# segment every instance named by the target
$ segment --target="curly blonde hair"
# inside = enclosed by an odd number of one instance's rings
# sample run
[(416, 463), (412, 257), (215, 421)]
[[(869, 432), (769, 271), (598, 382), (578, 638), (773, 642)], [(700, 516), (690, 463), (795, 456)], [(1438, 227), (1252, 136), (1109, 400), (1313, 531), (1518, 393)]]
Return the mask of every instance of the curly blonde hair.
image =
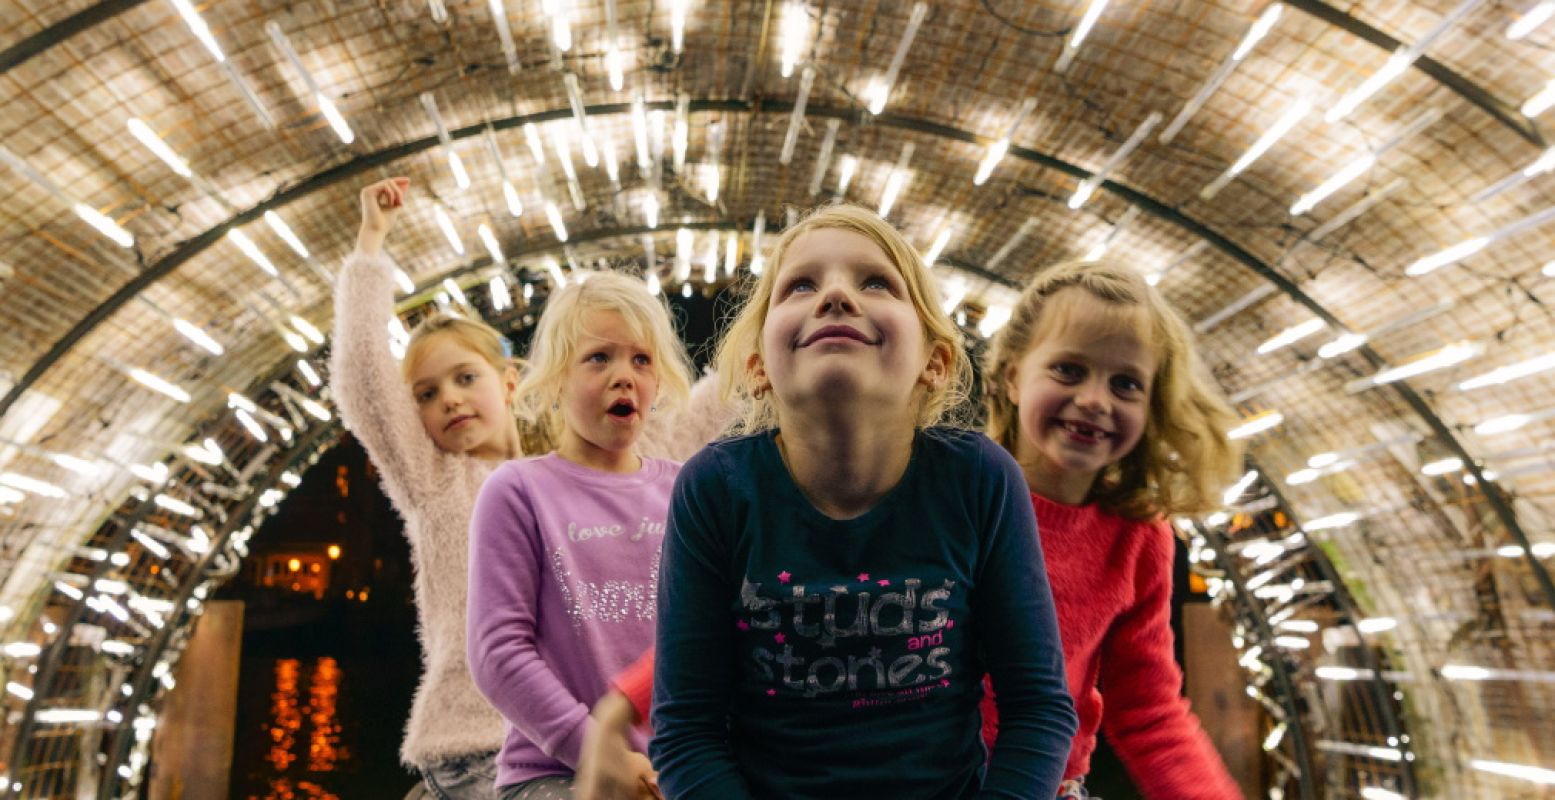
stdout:
[(536, 328), (526, 369), (516, 392), (519, 419), (547, 434), (553, 442), (561, 440), (563, 421), (557, 406), (570, 364), (574, 362), (580, 335), (584, 333), (584, 318), (589, 312), (606, 311), (618, 313), (633, 336), (648, 343), (651, 359), (656, 369), (659, 385), (655, 405), (660, 411), (684, 406), (689, 399), (692, 373), (689, 359), (670, 319), (665, 301), (650, 294), (644, 282), (620, 273), (595, 272), (574, 281), (550, 295)]
[(1143, 520), (1164, 514), (1198, 513), (1219, 508), (1221, 491), (1239, 474), (1243, 452), (1226, 434), (1238, 418), (1211, 379), (1197, 353), (1193, 334), (1178, 312), (1136, 270), (1112, 263), (1064, 263), (1040, 272), (1024, 290), (1009, 319), (994, 338), (983, 360), (988, 436), (1015, 454), (1021, 435), (1018, 409), (1007, 394), (1018, 365), (1028, 352), (1069, 317), (1069, 305), (1086, 296), (1117, 310), (1138, 312), (1157, 359), (1145, 427), (1139, 443), (1116, 464), (1103, 471), (1085, 499), (1111, 513)]
[(761, 354), (761, 340), (772, 295), (787, 252), (797, 238), (807, 232), (824, 229), (839, 229), (859, 234), (874, 242), (901, 274), (922, 325), (928, 346), (948, 345), (951, 355), (944, 384), (924, 391), (917, 415), (917, 427), (925, 427), (946, 421), (947, 411), (964, 403), (972, 380), (971, 362), (963, 347), (961, 332), (942, 309), (938, 289), (920, 255), (895, 228), (872, 211), (849, 203), (820, 207), (783, 232), (772, 252), (769, 268), (743, 286), (743, 299), (721, 342), (715, 357), (721, 392), (726, 402), (745, 411), (735, 429), (748, 434), (778, 427), (777, 412), (770, 392), (752, 392), (749, 357)]

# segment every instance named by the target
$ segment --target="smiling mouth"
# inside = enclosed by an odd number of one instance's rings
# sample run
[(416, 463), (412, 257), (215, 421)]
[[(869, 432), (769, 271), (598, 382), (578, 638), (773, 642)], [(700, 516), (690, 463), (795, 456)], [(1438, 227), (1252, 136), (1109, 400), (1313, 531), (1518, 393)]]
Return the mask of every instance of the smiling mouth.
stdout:
[(842, 325), (830, 325), (817, 330), (801, 342), (801, 347), (807, 347), (820, 341), (839, 339), (846, 339), (856, 341), (868, 345), (874, 345), (878, 341), (872, 341), (861, 332), (851, 327)]
[(464, 415), (453, 418), (444, 428), (445, 431), (450, 430), (468, 421), (475, 419), (474, 415)]
[(1058, 426), (1069, 432), (1077, 435), (1100, 440), (1111, 438), (1113, 434), (1100, 428), (1080, 422), (1065, 420), (1058, 420)]

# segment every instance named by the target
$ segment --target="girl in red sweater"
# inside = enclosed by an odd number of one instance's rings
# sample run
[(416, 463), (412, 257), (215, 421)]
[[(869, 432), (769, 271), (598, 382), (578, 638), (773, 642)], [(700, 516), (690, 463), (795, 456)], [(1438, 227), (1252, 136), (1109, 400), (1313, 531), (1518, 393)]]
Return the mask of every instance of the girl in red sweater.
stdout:
[[(1041, 544), (1059, 618), (1069, 685), (1080, 719), (1060, 797), (1086, 798), (1083, 781), (1101, 727), (1138, 787), (1150, 800), (1224, 800), (1242, 795), (1180, 692), (1183, 677), (1174, 660), (1170, 612), (1173, 535), (1163, 516), (1212, 510), (1240, 467), (1240, 454), (1225, 434), (1237, 418), (1209, 381), (1184, 321), (1138, 272), (1123, 266), (1079, 262), (1044, 270), (1027, 288), (985, 357), (987, 434), (1014, 454), (1025, 474), (1039, 522)], [(997, 724), (985, 706), (985, 726)]]
[[(1131, 268), (1081, 262), (1044, 270), (1024, 291), (1009, 320), (994, 339), (985, 360), (987, 435), (1017, 456), (1031, 492), (1060, 627), (1069, 686), (1081, 722), (1068, 761), (1061, 798), (1081, 798), (1098, 729), (1104, 729), (1134, 781), (1148, 800), (1229, 800), (1243, 796), (1180, 693), (1182, 675), (1174, 660), (1170, 613), (1173, 536), (1164, 516), (1214, 510), (1221, 491), (1237, 475), (1241, 454), (1225, 435), (1237, 417), (1215, 389), (1197, 356), (1189, 328), (1153, 287)], [(617, 678), (616, 689), (598, 704), (581, 766), (578, 800), (623, 796), (631, 787), (610, 774), (611, 753), (625, 746), (624, 730), (647, 713), (651, 693), (652, 653)], [(998, 729), (991, 691), (983, 702), (985, 740), (991, 743)]]

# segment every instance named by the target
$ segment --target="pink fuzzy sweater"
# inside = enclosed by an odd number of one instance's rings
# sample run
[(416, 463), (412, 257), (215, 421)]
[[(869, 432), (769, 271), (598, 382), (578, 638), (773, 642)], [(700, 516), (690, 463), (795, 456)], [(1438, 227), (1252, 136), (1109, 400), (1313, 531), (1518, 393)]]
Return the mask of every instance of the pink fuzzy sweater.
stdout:
[[(480, 487), (498, 463), (439, 450), (424, 429), (398, 363), (388, 349), (388, 325), (394, 314), (394, 280), (389, 259), (355, 252), (347, 258), (337, 286), (330, 384), (344, 424), (363, 444), (380, 473), (383, 486), (404, 522), (411, 549), (424, 671), (414, 699), (401, 752), (402, 763), (420, 768), (452, 757), (500, 750), (504, 740), (503, 720), (474, 686), (465, 657), (466, 592), (470, 518)], [(688, 407), (652, 418), (638, 446), (644, 454), (682, 461), (722, 431), (734, 417), (716, 398), (715, 381), (710, 377), (697, 382)]]

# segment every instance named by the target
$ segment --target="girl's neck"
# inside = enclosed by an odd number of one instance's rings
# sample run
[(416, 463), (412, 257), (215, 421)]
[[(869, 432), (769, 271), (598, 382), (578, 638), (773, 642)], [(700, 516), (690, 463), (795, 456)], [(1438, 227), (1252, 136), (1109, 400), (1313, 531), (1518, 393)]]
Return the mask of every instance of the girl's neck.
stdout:
[(642, 468), (642, 460), (633, 449), (613, 450), (599, 447), (570, 431), (564, 431), (555, 451), (557, 456), (572, 463), (600, 472), (624, 474), (634, 473)]
[(822, 513), (834, 519), (852, 519), (869, 511), (902, 479), (910, 462), (914, 437), (912, 424), (845, 425), (814, 420), (794, 423), (782, 428), (775, 438), (791, 477), (804, 495)]
[(522, 457), (522, 453), (518, 435), (516, 430), (509, 430), (499, 440), (487, 443), (467, 451), (467, 455), (486, 461), (500, 462)]
[(1042, 459), (1035, 449), (1022, 446), (1015, 455), (1025, 477), (1028, 488), (1031, 492), (1056, 503), (1074, 506), (1084, 505), (1098, 474), (1068, 470)]

